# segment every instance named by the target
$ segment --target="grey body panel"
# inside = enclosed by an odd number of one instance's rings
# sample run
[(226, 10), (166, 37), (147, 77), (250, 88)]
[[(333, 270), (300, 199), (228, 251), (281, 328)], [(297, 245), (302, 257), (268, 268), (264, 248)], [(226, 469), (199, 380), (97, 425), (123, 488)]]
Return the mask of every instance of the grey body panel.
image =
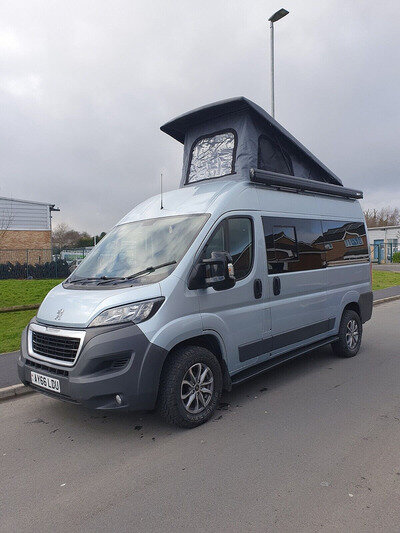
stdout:
[[(27, 348), (27, 329), (22, 333), (21, 352), (18, 362), (18, 370), (21, 381), (26, 384), (31, 383), (30, 372), (33, 371), (60, 380), (61, 394), (49, 392), (37, 386), (37, 390), (55, 398), (82, 404), (88, 407), (98, 409), (154, 409), (157, 397), (159, 380), (163, 364), (167, 355), (167, 351), (151, 343), (136, 324), (118, 326), (111, 326), (88, 329), (84, 345), (75, 365), (68, 369), (54, 363), (45, 363), (29, 355)], [(127, 363), (121, 368), (112, 368), (111, 362), (127, 358)], [(115, 394), (121, 394), (124, 400), (121, 406), (116, 403)]]

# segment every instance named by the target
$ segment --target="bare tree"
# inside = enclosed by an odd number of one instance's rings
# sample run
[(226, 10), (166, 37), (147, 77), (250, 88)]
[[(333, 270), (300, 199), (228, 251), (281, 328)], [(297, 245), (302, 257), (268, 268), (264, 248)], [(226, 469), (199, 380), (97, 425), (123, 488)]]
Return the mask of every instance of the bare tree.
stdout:
[(71, 228), (65, 223), (61, 223), (56, 226), (53, 232), (53, 243), (60, 249), (76, 247), (81, 239), (85, 239), (90, 238), (87, 232), (80, 232)]
[(0, 246), (7, 232), (11, 226), (13, 221), (13, 215), (11, 211), (12, 210), (4, 210), (0, 215)]
[(367, 209), (364, 213), (366, 219), (367, 227), (372, 228), (372, 227), (391, 226), (395, 226), (400, 224), (400, 212), (398, 208), (393, 208), (388, 206), (379, 210), (375, 209)]

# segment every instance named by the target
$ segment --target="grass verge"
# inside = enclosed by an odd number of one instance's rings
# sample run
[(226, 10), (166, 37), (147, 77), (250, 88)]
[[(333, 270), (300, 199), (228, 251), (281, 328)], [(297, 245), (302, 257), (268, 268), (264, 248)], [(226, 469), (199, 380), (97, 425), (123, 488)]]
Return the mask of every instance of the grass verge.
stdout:
[(48, 292), (62, 281), (61, 279), (20, 280), (13, 280), (0, 280), (0, 307), (8, 307), (22, 305), (40, 304)]
[(372, 290), (378, 290), (394, 286), (400, 285), (400, 273), (398, 272), (383, 271), (373, 270), (372, 275)]
[(37, 310), (30, 310), (26, 311), (22, 311), (3, 313), (0, 314), (0, 353), (15, 351), (19, 349), (22, 330), (23, 330), (30, 320), (36, 314)]

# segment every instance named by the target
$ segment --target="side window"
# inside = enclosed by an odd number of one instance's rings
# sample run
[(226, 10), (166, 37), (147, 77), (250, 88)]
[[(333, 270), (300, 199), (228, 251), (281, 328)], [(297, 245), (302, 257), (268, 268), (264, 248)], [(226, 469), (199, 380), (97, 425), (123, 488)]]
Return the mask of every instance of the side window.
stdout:
[(286, 225), (279, 225), (284, 219), (274, 219), (267, 217), (262, 217), (263, 222), (266, 248), (268, 268), (268, 273), (273, 274), (278, 273), (282, 273), (290, 271), (290, 263), (298, 260), (298, 249), (296, 232), (295, 227), (288, 224), (292, 221), (286, 219)]
[(369, 260), (366, 230), (363, 222), (348, 222), (328, 220), (323, 220), (323, 237), (325, 246), (327, 266), (333, 266), (349, 262), (364, 262)]
[(235, 161), (237, 145), (237, 135), (235, 130), (228, 129), (198, 138), (193, 144), (190, 154), (190, 157), (186, 179), (186, 183), (192, 183), (207, 179), (216, 178), (229, 175), (235, 172)]
[(235, 272), (235, 276), (237, 280), (245, 278), (249, 273), (252, 267), (254, 250), (253, 240), (253, 228), (251, 219), (246, 217), (232, 217), (222, 221), (212, 235), (204, 248), (202, 255), (202, 259), (210, 258), (213, 251), (224, 251), (231, 254)]
[(236, 280), (242, 279), (247, 276), (251, 269), (253, 261), (253, 234), (252, 223), (249, 218), (241, 217), (233, 218), (227, 220), (228, 234), (228, 250), (232, 257)]
[(262, 217), (264, 230), (268, 269), (268, 273), (272, 274), (310, 270), (319, 269), (325, 267), (325, 251), (322, 233), (322, 226), (319, 220)]
[(304, 219), (297, 219), (295, 220), (298, 241), (299, 257), (299, 262), (297, 270), (302, 270), (300, 271), (319, 269), (325, 267), (325, 253), (324, 244), (322, 238), (322, 224), (320, 220)]
[(225, 237), (225, 233), (224, 222), (222, 222), (217, 228), (214, 232), (205, 246), (202, 255), (202, 259), (207, 259), (211, 258), (211, 253), (213, 252), (228, 251)]

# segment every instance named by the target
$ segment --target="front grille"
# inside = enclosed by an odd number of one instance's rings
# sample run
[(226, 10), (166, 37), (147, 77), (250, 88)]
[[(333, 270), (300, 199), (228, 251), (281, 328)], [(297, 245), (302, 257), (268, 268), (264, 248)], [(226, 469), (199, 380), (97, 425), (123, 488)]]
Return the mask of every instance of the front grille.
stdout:
[(35, 354), (47, 357), (56, 360), (70, 363), (74, 362), (79, 348), (80, 342), (80, 338), (66, 337), (42, 333), (32, 330), (32, 349)]
[(45, 371), (49, 373), (61, 376), (68, 377), (69, 374), (67, 370), (53, 368), (43, 364), (34, 362), (28, 359), (26, 359), (26, 365), (36, 369)]

